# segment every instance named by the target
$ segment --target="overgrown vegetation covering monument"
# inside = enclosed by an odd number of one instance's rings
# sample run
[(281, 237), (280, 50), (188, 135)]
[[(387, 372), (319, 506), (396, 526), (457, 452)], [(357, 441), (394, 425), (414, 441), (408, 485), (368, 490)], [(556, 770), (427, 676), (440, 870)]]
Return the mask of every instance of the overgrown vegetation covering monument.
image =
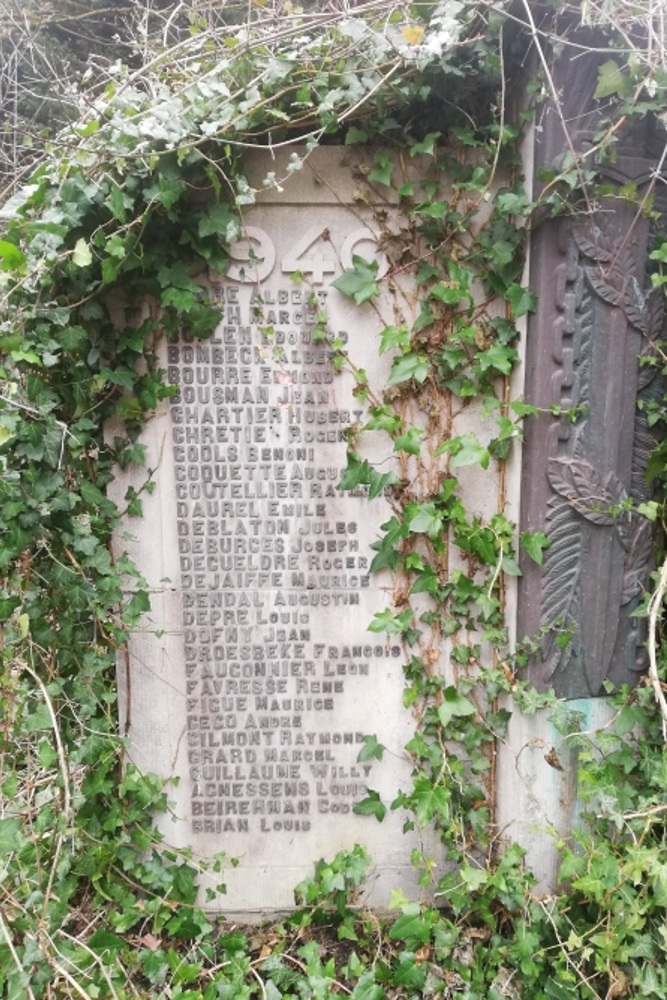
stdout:
[[(664, 491), (664, 98), (667, 76), (659, 6), (481, 3), (385, 4), (207, 9), (195, 1), (148, 12), (124, 63), (91, 63), (106, 85), (62, 95), (72, 123), (47, 138), (41, 158), (3, 148), (16, 173), (4, 198), (0, 247), (0, 606), (2, 641), (0, 996), (37, 998), (440, 997), (605, 998), (667, 996), (665, 809), (667, 718), (661, 624), (667, 569), (660, 554)], [(267, 916), (263, 928), (230, 922)], [(32, 114), (22, 97), (14, 117)]]

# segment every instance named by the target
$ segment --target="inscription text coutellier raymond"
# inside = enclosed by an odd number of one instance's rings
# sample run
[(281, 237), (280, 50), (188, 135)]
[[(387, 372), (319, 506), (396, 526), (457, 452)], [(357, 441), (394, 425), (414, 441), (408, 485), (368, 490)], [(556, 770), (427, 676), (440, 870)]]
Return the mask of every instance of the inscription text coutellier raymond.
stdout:
[[(220, 292), (224, 311), (222, 324), (210, 340), (169, 345), (169, 381), (180, 388), (171, 405), (185, 650), (188, 755), (193, 833), (309, 831), (315, 816), (347, 814), (364, 794), (371, 764), (355, 764), (364, 733), (330, 723), (351, 677), (372, 679), (373, 664), (401, 656), (401, 648), (370, 641), (368, 635), (347, 642), (339, 625), (340, 642), (321, 641), (318, 624), (322, 615), (334, 614), (340, 622), (369, 585), (369, 556), (357, 539), (356, 500), (341, 500), (337, 487), (346, 450), (345, 428), (361, 418), (361, 410), (338, 408), (328, 347), (311, 339), (317, 316), (310, 289), (274, 275), (275, 249), (266, 232), (249, 226)], [(310, 272), (314, 285), (340, 266), (321, 253), (311, 253)], [(313, 242), (309, 236), (281, 260), (282, 272), (295, 270)], [(355, 242), (370, 237), (367, 229), (348, 236), (340, 250), (343, 266), (350, 262)], [(320, 306), (326, 304), (327, 290), (317, 291)], [(331, 510), (346, 502), (347, 517)]]

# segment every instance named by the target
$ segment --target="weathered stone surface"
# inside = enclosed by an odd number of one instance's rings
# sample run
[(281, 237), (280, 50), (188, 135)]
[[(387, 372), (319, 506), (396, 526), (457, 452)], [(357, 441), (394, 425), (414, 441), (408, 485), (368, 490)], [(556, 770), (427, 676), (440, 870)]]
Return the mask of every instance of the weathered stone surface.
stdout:
[[(150, 584), (153, 611), (141, 634), (134, 635), (120, 671), (130, 759), (143, 769), (180, 780), (171, 793), (174, 814), (161, 822), (166, 840), (207, 859), (222, 851), (241, 863), (223, 870), (228, 895), (212, 901), (215, 907), (248, 917), (293, 905), (292, 887), (312, 871), (313, 862), (361, 842), (378, 865), (371, 883), (371, 903), (385, 906), (390, 887), (416, 888), (409, 857), (416, 840), (402, 835), (403, 816), (389, 813), (383, 823), (351, 812), (369, 786), (390, 799), (411, 771), (403, 749), (414, 725), (402, 702), (402, 647), (366, 630), (374, 614), (389, 604), (389, 580), (370, 575), (371, 545), (391, 510), (384, 496), (369, 502), (362, 488), (350, 494), (336, 489), (346, 462), (347, 432), (362, 419), (351, 373), (335, 374), (328, 345), (312, 341), (318, 311), (326, 309), (330, 331), (353, 344), (353, 362), (383, 380), (388, 369), (377, 361), (377, 332), (392, 318), (393, 298), (356, 308), (330, 285), (356, 254), (373, 257), (380, 232), (374, 206), (355, 201), (355, 179), (345, 151), (325, 148), (284, 181), (284, 194), (268, 190), (250, 210), (227, 278), (213, 284), (224, 305), (224, 320), (211, 340), (163, 345), (169, 380), (179, 391), (145, 431), (149, 467), (157, 469), (155, 494), (144, 499), (145, 520), (129, 526), (136, 537), (129, 547)], [(374, 734), (388, 748), (385, 761), (357, 762), (365, 734)], [(281, 170), (264, 150), (254, 167), (260, 179), (267, 170)], [(129, 483), (126, 476), (115, 484), (121, 494)], [(304, 276), (299, 284), (290, 279), (296, 270)]]

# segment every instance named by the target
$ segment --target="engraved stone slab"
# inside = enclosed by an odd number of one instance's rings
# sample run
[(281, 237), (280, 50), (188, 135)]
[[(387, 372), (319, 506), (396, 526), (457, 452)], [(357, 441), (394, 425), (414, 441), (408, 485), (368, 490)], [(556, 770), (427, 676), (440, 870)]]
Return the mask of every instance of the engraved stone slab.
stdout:
[[(417, 892), (409, 858), (416, 839), (402, 834), (403, 816), (389, 813), (382, 824), (351, 811), (370, 786), (388, 800), (408, 781), (410, 766), (403, 749), (414, 723), (402, 705), (402, 647), (366, 630), (374, 614), (388, 605), (390, 580), (368, 574), (378, 527), (392, 514), (385, 496), (369, 501), (362, 487), (351, 493), (336, 488), (346, 463), (347, 433), (363, 418), (352, 373), (335, 373), (329, 346), (313, 338), (319, 312), (326, 311), (329, 330), (349, 345), (354, 364), (382, 382), (388, 369), (377, 360), (377, 333), (392, 319), (393, 297), (356, 308), (330, 284), (359, 255), (388, 266), (376, 244), (382, 232), (378, 223), (391, 209), (379, 196), (360, 202), (349, 151), (325, 147), (311, 156), (299, 173), (284, 173), (284, 192), (268, 191), (248, 210), (226, 279), (215, 279), (214, 292), (224, 306), (224, 319), (211, 340), (163, 344), (163, 358), (176, 393), (142, 436), (158, 489), (144, 500), (145, 519), (127, 526), (134, 537), (127, 546), (150, 584), (152, 610), (141, 631), (133, 636), (119, 671), (130, 759), (142, 769), (180, 780), (171, 792), (172, 814), (160, 823), (167, 843), (192, 847), (196, 856), (210, 859), (221, 851), (240, 864), (223, 866), (227, 894), (213, 898), (211, 906), (249, 918), (292, 906), (294, 886), (312, 871), (313, 861), (361, 843), (376, 863), (369, 903), (385, 906), (391, 887)], [(365, 734), (374, 734), (387, 748), (384, 761), (357, 762)], [(272, 162), (267, 151), (258, 151), (256, 187), (269, 169), (280, 175), (286, 161)], [(114, 486), (121, 497), (133, 477), (121, 476)]]

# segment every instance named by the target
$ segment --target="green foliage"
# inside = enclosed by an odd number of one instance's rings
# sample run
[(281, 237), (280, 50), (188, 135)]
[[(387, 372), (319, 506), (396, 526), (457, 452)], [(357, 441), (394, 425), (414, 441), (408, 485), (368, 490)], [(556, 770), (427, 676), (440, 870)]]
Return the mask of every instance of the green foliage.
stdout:
[(353, 258), (353, 267), (332, 283), (334, 287), (347, 296), (351, 297), (358, 306), (379, 295), (379, 287), (376, 280), (378, 266), (377, 261), (368, 262), (356, 255)]
[[(503, 6), (483, 18), (477, 4), (455, 3), (409, 10), (380, 7), (349, 19), (305, 20), (277, 48), (256, 19), (197, 54), (197, 71), (162, 54), (147, 77), (121, 68), (105, 96), (5, 206), (6, 224), (0, 243), (0, 616), (3, 634), (0, 658), (3, 815), (1, 819), (0, 995), (221, 998), (449, 996), (559, 998), (667, 996), (665, 804), (667, 757), (649, 688), (614, 694), (618, 717), (596, 745), (576, 727), (566, 735), (578, 752), (583, 804), (576, 840), (562, 844), (562, 891), (541, 900), (517, 845), (501, 846), (493, 815), (496, 741), (504, 737), (511, 710), (534, 710), (552, 701), (516, 681), (522, 655), (507, 655), (504, 578), (520, 574), (514, 528), (501, 509), (488, 519), (465, 509), (454, 471), (505, 463), (535, 408), (507, 396), (517, 356), (518, 321), (536, 307), (535, 295), (521, 285), (526, 225), (535, 208), (516, 179), (518, 127), (495, 102), (502, 87)], [(348, 145), (374, 144), (366, 181), (401, 205), (402, 220), (388, 274), (359, 256), (333, 286), (357, 306), (370, 311), (403, 268), (411, 267), (418, 287), (415, 317), (384, 327), (377, 350), (392, 355), (385, 393), (376, 399), (363, 371), (353, 370), (357, 398), (367, 407), (367, 421), (353, 431), (339, 488), (386, 499), (393, 508), (374, 545), (373, 572), (391, 571), (401, 601), (376, 613), (368, 630), (401, 641), (406, 652), (404, 703), (419, 723), (405, 749), (412, 766), (411, 782), (389, 802), (371, 788), (353, 808), (373, 822), (401, 809), (405, 825), (435, 828), (442, 858), (415, 855), (420, 881), (433, 892), (434, 905), (423, 906), (394, 893), (395, 919), (364, 912), (363, 885), (372, 861), (361, 847), (320, 862), (295, 891), (297, 909), (274, 927), (249, 933), (214, 921), (197, 906), (199, 862), (162, 844), (152, 818), (168, 808), (169, 788), (125, 763), (116, 720), (116, 655), (150, 604), (147, 584), (114, 539), (124, 514), (139, 517), (155, 472), (145, 469), (145, 486), (128, 491), (122, 511), (105, 494), (116, 467), (145, 463), (137, 432), (172, 391), (157, 357), (157, 342), (184, 329), (195, 339), (209, 336), (220, 316), (196, 279), (204, 268), (224, 275), (244, 206), (255, 200), (241, 161), (246, 144), (299, 137), (309, 143), (343, 135)], [(440, 474), (423, 478), (424, 426), (442, 418), (444, 399), (464, 408), (472, 397), (482, 401), (492, 429), (487, 435), (442, 430)], [(629, 99), (639, 72), (619, 55), (599, 66), (597, 98)], [(357, 442), (367, 431), (386, 435), (403, 473), (375, 469)], [(329, 342), (335, 368), (352, 367), (341, 343), (329, 336), (325, 314), (318, 316), (315, 338)], [(523, 533), (518, 542), (529, 558), (540, 564), (549, 543), (543, 533)], [(650, 477), (664, 484), (667, 453), (662, 445), (651, 458)], [(381, 760), (386, 749), (369, 734), (358, 760)], [(656, 289), (664, 285), (665, 245), (653, 248)], [(667, 400), (653, 400), (648, 417), (652, 427), (664, 423)], [(449, 639), (448, 677), (435, 668), (441, 639)], [(403, 152), (421, 170), (419, 182), (402, 177)], [(347, 950), (325, 953), (326, 927)], [(401, 405), (409, 397), (425, 419), (421, 427)], [(209, 864), (224, 892), (224, 858)], [(653, 500), (638, 511), (656, 520), (660, 506)], [(646, 361), (665, 368), (663, 348)], [(472, 224), (488, 201), (484, 225)], [(437, 52), (421, 42), (437, 35)]]

